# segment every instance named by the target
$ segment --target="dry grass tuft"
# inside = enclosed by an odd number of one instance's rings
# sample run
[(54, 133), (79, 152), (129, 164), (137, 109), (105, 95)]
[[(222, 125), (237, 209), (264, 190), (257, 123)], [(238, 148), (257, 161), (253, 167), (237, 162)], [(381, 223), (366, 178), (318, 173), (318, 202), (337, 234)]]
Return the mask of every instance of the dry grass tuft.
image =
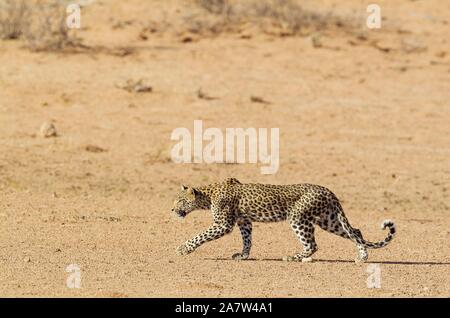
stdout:
[(17, 39), (21, 37), (23, 33), (25, 25), (25, 21), (29, 15), (30, 6), (26, 3), (26, 0), (4, 0), (0, 2), (0, 38), (4, 40), (8, 40)]
[(310, 11), (303, 8), (298, 1), (290, 0), (249, 0), (245, 1), (217, 0), (195, 0), (197, 6), (208, 14), (202, 14), (192, 15), (186, 18), (189, 32), (201, 34), (216, 34), (226, 32), (240, 32), (242, 29), (250, 26), (256, 28), (265, 33), (284, 36), (297, 35), (306, 35), (312, 32), (319, 31), (335, 27), (340, 28), (351, 27), (351, 21), (342, 17), (337, 16), (330, 12), (323, 13)]
[(229, 14), (233, 7), (230, 4), (228, 0), (196, 0), (195, 3), (210, 13), (215, 14)]
[(76, 46), (80, 42), (69, 31), (66, 25), (66, 5), (65, 1), (53, 0), (42, 1), (24, 0), (0, 0), (0, 39), (17, 39), (24, 40), (25, 46), (34, 51), (53, 51)]

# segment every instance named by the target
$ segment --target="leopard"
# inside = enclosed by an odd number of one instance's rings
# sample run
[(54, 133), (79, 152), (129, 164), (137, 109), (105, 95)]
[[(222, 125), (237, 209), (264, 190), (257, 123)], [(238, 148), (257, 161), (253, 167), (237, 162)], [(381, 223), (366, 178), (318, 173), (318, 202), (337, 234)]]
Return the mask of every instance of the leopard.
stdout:
[(174, 201), (172, 211), (177, 216), (184, 219), (190, 212), (197, 210), (211, 210), (213, 222), (210, 227), (179, 246), (176, 250), (177, 254), (182, 255), (190, 254), (203, 244), (220, 238), (231, 233), (236, 224), (239, 229), (242, 237), (243, 245), (242, 251), (231, 256), (233, 260), (249, 260), (252, 243), (252, 222), (278, 222), (287, 220), (302, 246), (301, 252), (281, 258), (285, 261), (312, 262), (312, 256), (318, 249), (315, 239), (315, 227), (317, 226), (328, 232), (349, 240), (355, 243), (359, 253), (354, 262), (361, 263), (367, 261), (368, 257), (367, 249), (377, 249), (387, 246), (392, 240), (396, 232), (395, 223), (389, 219), (382, 221), (381, 228), (388, 231), (387, 235), (383, 241), (371, 242), (364, 239), (360, 230), (351, 226), (336, 195), (328, 188), (318, 185), (306, 183), (282, 185), (278, 185), (255, 183), (242, 183), (234, 177), (225, 180), (204, 186), (194, 187), (182, 185)]

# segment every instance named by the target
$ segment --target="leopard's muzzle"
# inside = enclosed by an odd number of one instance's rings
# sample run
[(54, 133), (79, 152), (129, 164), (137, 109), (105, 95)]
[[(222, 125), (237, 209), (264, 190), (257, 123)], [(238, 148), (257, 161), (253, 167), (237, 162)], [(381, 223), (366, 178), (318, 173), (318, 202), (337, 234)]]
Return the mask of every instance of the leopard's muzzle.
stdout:
[(176, 210), (174, 209), (171, 210), (179, 217), (182, 218), (186, 217), (187, 213), (185, 211), (181, 210), (174, 211)]

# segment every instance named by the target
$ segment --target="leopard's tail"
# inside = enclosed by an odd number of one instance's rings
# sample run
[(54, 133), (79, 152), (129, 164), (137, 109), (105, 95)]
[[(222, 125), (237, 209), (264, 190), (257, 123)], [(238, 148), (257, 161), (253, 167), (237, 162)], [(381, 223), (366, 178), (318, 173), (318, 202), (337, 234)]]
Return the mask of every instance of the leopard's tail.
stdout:
[(382, 222), (381, 227), (383, 230), (387, 228), (389, 229), (388, 235), (383, 241), (375, 242), (371, 242), (364, 240), (359, 230), (355, 229), (350, 225), (348, 220), (343, 213), (342, 209), (340, 209), (340, 213), (338, 213), (338, 218), (344, 230), (352, 241), (367, 248), (374, 249), (381, 248), (389, 244), (393, 239), (396, 232), (396, 228), (394, 223), (390, 220), (386, 220)]

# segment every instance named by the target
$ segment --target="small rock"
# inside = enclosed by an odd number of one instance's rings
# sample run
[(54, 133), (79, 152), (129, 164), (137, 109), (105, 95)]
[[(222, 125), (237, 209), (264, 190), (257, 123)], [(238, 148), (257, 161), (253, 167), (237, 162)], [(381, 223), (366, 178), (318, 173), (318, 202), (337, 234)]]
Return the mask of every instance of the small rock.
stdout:
[(98, 146), (92, 145), (87, 145), (85, 148), (85, 150), (89, 152), (96, 153), (106, 152), (107, 150)]
[(391, 53), (389, 52), (393, 51), (393, 47), (392, 44), (387, 42), (381, 41), (376, 40), (371, 43), (371, 45), (382, 52), (387, 53)]
[(256, 103), (269, 104), (271, 103), (267, 101), (260, 97), (256, 96), (251, 96), (250, 99), (251, 102)]
[(247, 32), (243, 32), (238, 36), (242, 39), (250, 39), (252, 38), (252, 34)]
[(194, 42), (198, 40), (197, 37), (192, 34), (188, 33), (185, 33), (181, 35), (180, 39), (182, 43), (189, 43)]
[(41, 125), (40, 130), (40, 135), (45, 138), (56, 137), (57, 135), (57, 133), (55, 125), (53, 123), (45, 122)]
[(199, 99), (210, 100), (218, 99), (219, 98), (210, 96), (203, 92), (201, 88), (197, 90), (197, 96)]
[(139, 33), (138, 37), (139, 39), (144, 41), (148, 40), (148, 37), (146, 33), (145, 34), (145, 30), (143, 30)]
[(404, 39), (402, 42), (402, 48), (404, 52), (409, 53), (418, 53), (423, 52), (427, 50), (427, 46), (422, 44), (417, 41), (413, 39)]
[(153, 90), (152, 86), (146, 84), (144, 79), (140, 79), (136, 81), (134, 80), (129, 79), (128, 81), (116, 83), (115, 86), (118, 88), (123, 89), (129, 92), (142, 93), (148, 92), (152, 92)]
[(119, 47), (121, 48), (114, 49), (110, 52), (112, 55), (120, 57), (124, 57), (133, 54), (135, 51), (135, 49), (131, 47)]
[(153, 90), (154, 89), (150, 86), (145, 84), (143, 84), (140, 82), (134, 86), (134, 92), (139, 93), (148, 92), (152, 92)]
[(356, 34), (356, 38), (361, 41), (367, 41), (368, 39), (368, 33), (363, 31), (364, 32), (360, 32)]
[(31, 262), (31, 258), (27, 256), (27, 257), (24, 258), (24, 262), (27, 263)]

